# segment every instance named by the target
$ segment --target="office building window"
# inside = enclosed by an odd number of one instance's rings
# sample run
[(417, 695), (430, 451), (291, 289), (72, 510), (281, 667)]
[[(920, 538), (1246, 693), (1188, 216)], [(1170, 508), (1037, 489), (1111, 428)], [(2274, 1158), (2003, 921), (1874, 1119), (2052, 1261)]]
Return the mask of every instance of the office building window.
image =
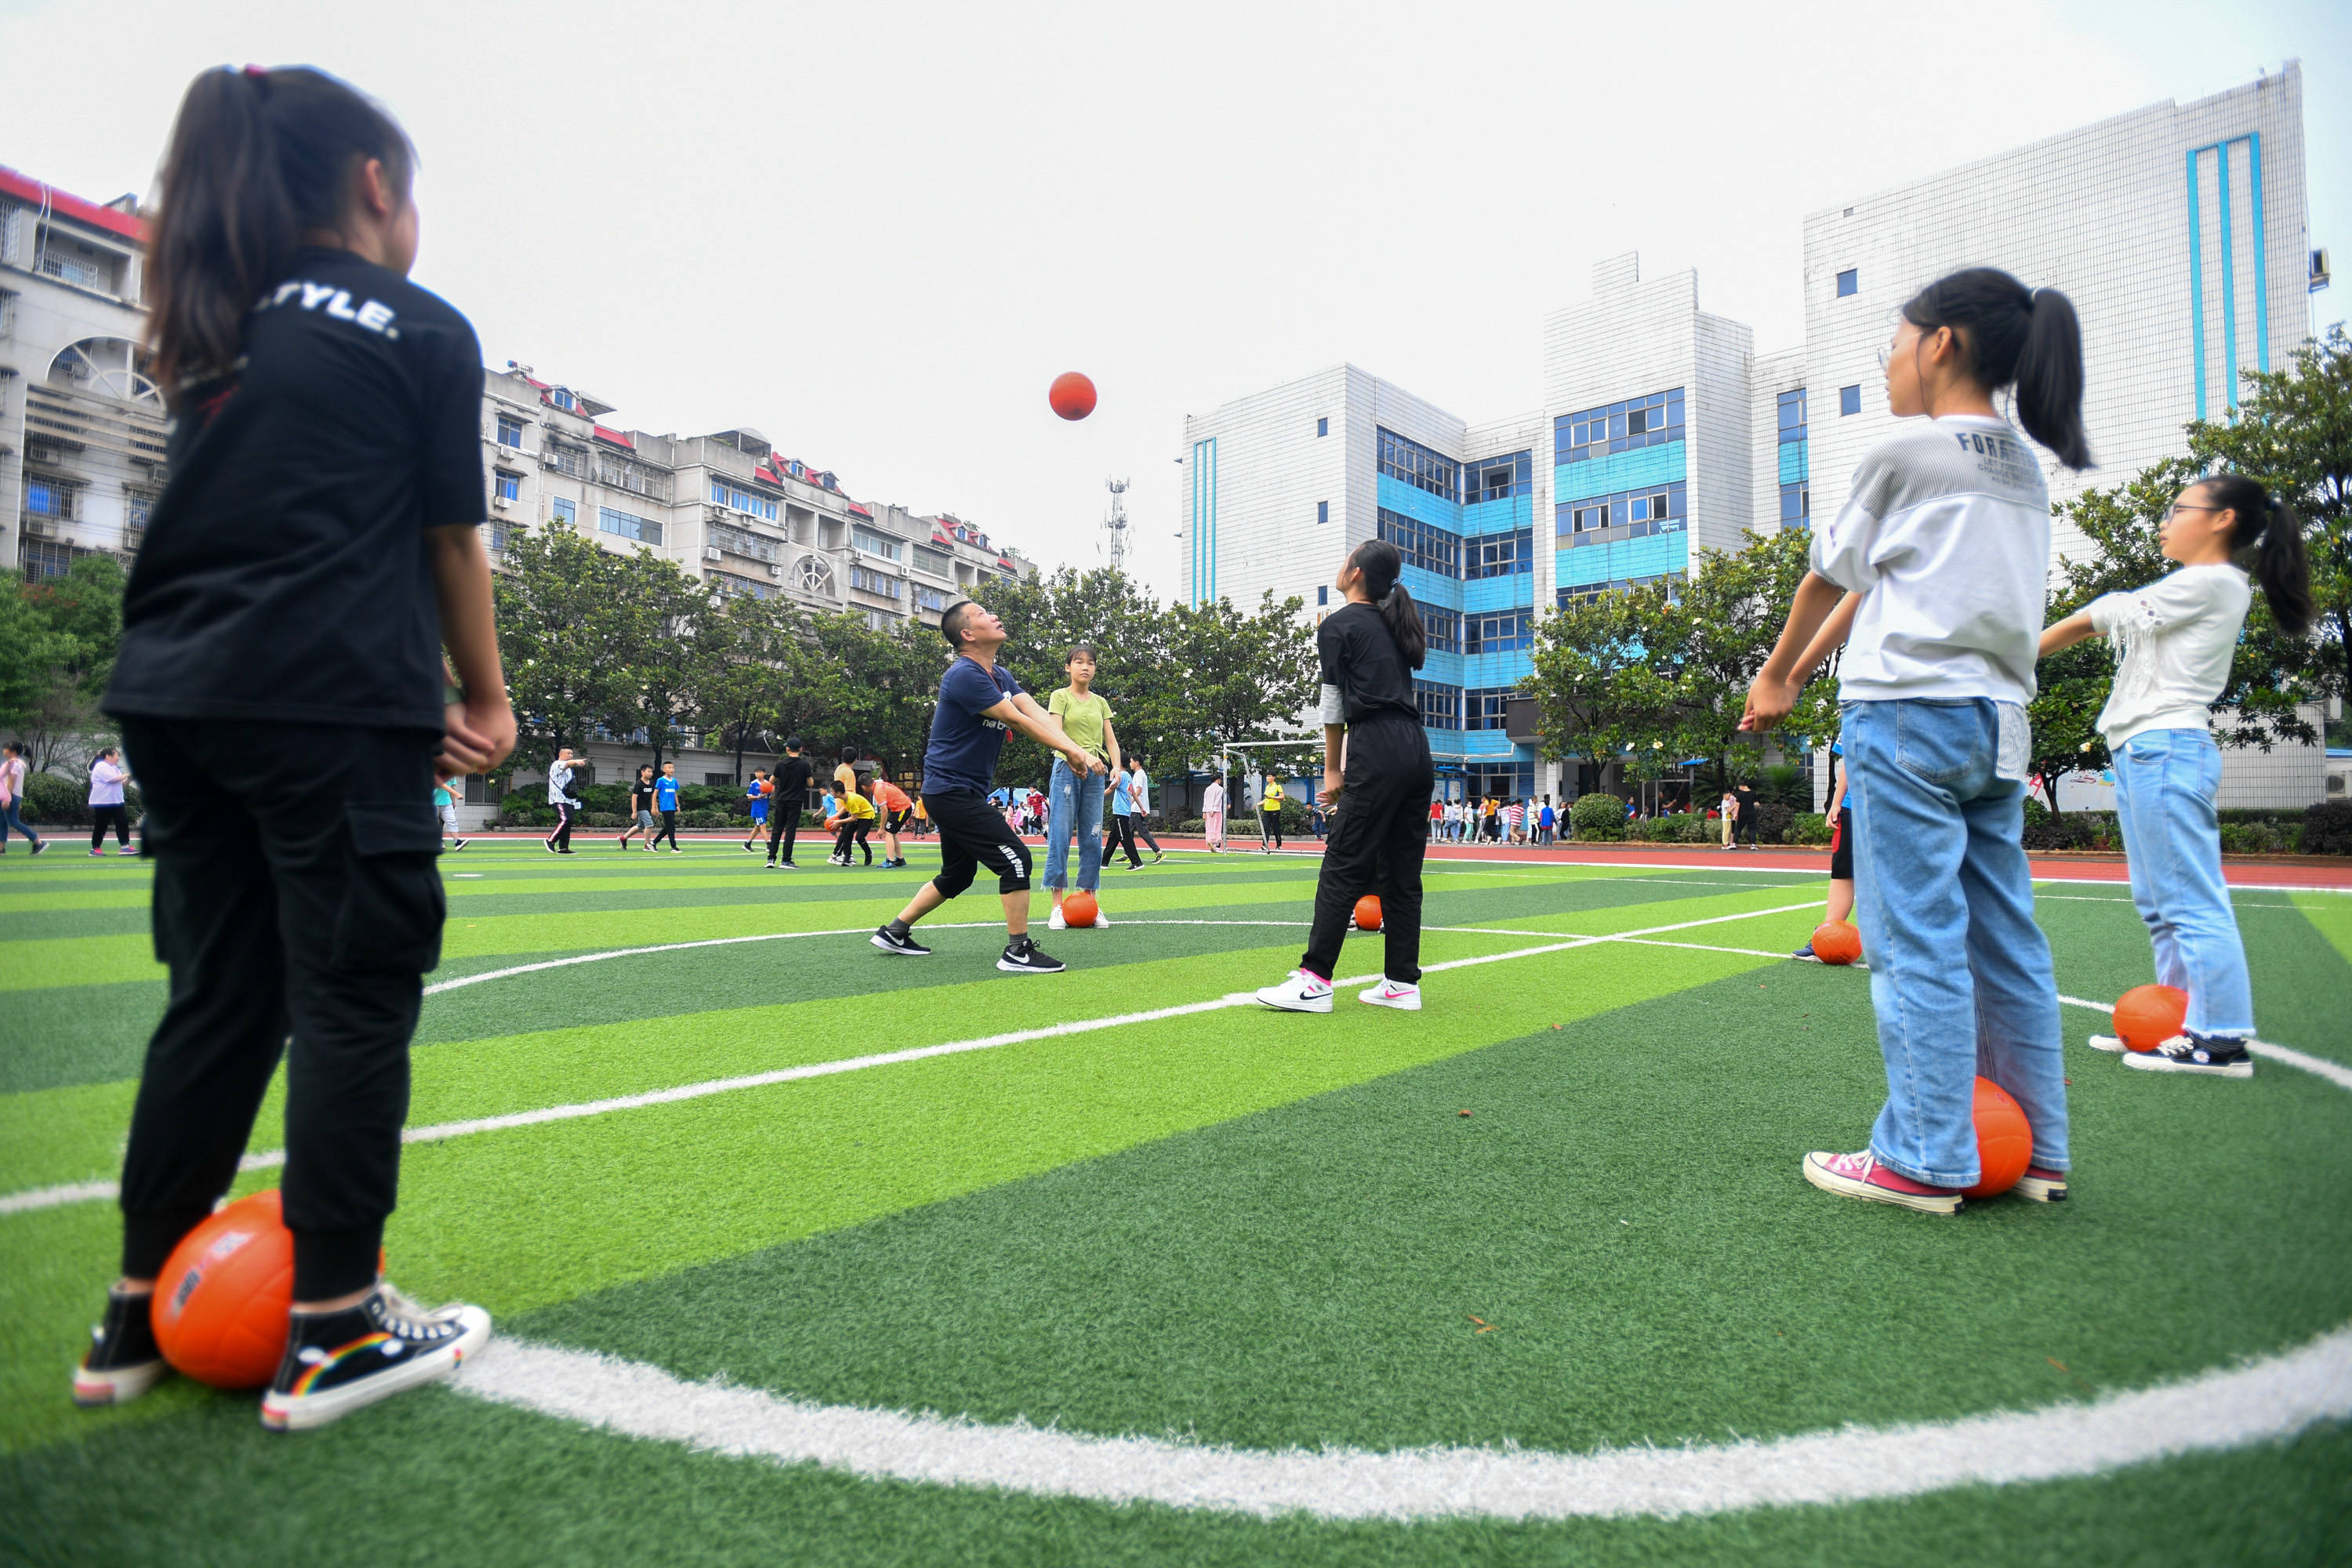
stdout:
[(1857, 384), (1840, 388), (1840, 413), (1842, 416), (1858, 415), (1861, 411), (1861, 385)]
[(74, 515), (74, 487), (45, 478), (26, 478), (24, 509), (28, 513), (60, 521), (70, 521)]
[(1799, 481), (1780, 486), (1780, 516), (1783, 527), (1809, 526), (1810, 508), (1809, 481)]
[(1459, 466), (1431, 449), (1383, 428), (1378, 429), (1378, 468), (1381, 473), (1413, 485), (1451, 502), (1459, 500)]
[(494, 469), (494, 493), (498, 500), (511, 502), (519, 500), (520, 475), (502, 469)]
[(1417, 679), (1412, 681), (1417, 705), (1424, 727), (1452, 730), (1462, 729), (1462, 691), (1460, 688)]
[(577, 506), (573, 500), (562, 498), (551, 498), (550, 502), (551, 517), (556, 524), (568, 528), (573, 526), (576, 521)]
[(1556, 507), (1556, 536), (1568, 547), (1682, 531), (1686, 525), (1687, 484), (1678, 481), (1671, 484), (1574, 500)]
[(918, 609), (933, 613), (942, 613), (950, 602), (950, 596), (944, 591), (918, 584), (915, 590), (915, 602)]
[(577, 412), (577, 404), (573, 395), (567, 390), (558, 388), (552, 390), (548, 394), (549, 401), (555, 406), (565, 411)]
[(1319, 607), (1328, 606), (1328, 584), (1317, 586), (1317, 603)]
[(1464, 694), (1464, 729), (1470, 731), (1499, 731), (1505, 728), (1506, 705), (1513, 689), (1507, 687), (1466, 689)]
[(712, 502), (773, 522), (778, 519), (778, 503), (774, 500), (714, 478), (709, 481), (709, 498)]
[(1328, 437), (1328, 417), (1318, 417), (1317, 421), (1317, 428), (1316, 433), (1318, 437)]
[(1555, 420), (1555, 462), (1562, 465), (1588, 460), (1601, 456), (1682, 439), (1684, 436), (1684, 390), (1676, 389), (1562, 416)]
[(1532, 573), (1532, 529), (1521, 529), (1509, 533), (1477, 536), (1465, 540), (1465, 579), (1475, 580)]
[(1858, 292), (1858, 269), (1849, 268), (1837, 272), (1836, 277), (1836, 297), (1841, 298), (1852, 297)]
[(777, 563), (781, 556), (781, 542), (758, 534), (749, 530), (724, 523), (709, 524), (707, 538), (709, 543), (730, 552), (769, 563)]
[(853, 566), (851, 570), (851, 587), (877, 595), (895, 599), (902, 597), (902, 584), (900, 579), (859, 566)]
[(1778, 395), (1779, 441), (1782, 444), (1808, 439), (1806, 393), (1804, 387)]
[(1461, 616), (1455, 612), (1418, 605), (1418, 610), (1423, 627), (1428, 648), (1432, 651), (1454, 654), (1461, 653)]
[(1530, 614), (1527, 610), (1465, 615), (1465, 636), (1463, 652), (1470, 655), (1489, 654), (1525, 650), (1532, 646)]
[(1323, 524), (1329, 522), (1329, 504), (1328, 500), (1319, 500), (1317, 504), (1317, 523)]
[(611, 508), (599, 508), (599, 526), (601, 531), (651, 545), (660, 545), (663, 541), (662, 524), (657, 521), (637, 517)]
[(1669, 602), (1679, 603), (1679, 588), (1683, 579), (1682, 573), (1666, 573), (1640, 577), (1582, 584), (1558, 590), (1556, 599), (1558, 608), (1564, 610), (1593, 602), (1608, 595), (1658, 584), (1666, 584)]
[(1524, 451), (1465, 463), (1465, 501), (1475, 503), (1500, 500), (1532, 494), (1532, 452)]
[(155, 493), (125, 486), (124, 494), (125, 521), (127, 529), (142, 531), (148, 524), (152, 509), (158, 498)]
[(496, 417), (498, 445), (519, 449), (523, 446), (523, 423), (519, 417), (499, 412)]
[(1406, 563), (1450, 579), (1460, 579), (1463, 542), (1460, 535), (1425, 524), (1385, 509), (1378, 510), (1376, 536), (1397, 545)]
[(898, 540), (871, 530), (861, 527), (852, 527), (852, 542), (856, 551), (898, 563), (902, 557), (902, 545)]

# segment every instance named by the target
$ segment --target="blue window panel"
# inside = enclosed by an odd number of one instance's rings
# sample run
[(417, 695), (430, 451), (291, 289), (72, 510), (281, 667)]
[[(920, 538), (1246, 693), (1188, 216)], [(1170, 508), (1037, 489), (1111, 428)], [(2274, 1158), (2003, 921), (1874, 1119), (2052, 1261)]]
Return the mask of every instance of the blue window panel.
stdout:
[(1801, 481), (1785, 484), (1780, 488), (1780, 519), (1783, 527), (1810, 527), (1810, 482)]
[(1463, 607), (1463, 593), (1465, 585), (1457, 579), (1441, 577), (1423, 568), (1407, 563), (1402, 569), (1399, 579), (1418, 603), (1457, 611)]
[(1317, 586), (1317, 603), (1318, 606), (1328, 606), (1328, 584)]
[(1447, 503), (1458, 503), (1461, 498), (1460, 465), (1428, 447), (1381, 426), (1377, 428), (1376, 470), (1381, 474), (1421, 489)]
[(1533, 575), (1528, 572), (1512, 575), (1483, 579), (1459, 584), (1458, 606), (1465, 615), (1491, 613), (1531, 605), (1533, 602)]
[(1801, 441), (1781, 445), (1779, 448), (1779, 484), (1786, 485), (1809, 479), (1809, 442)]
[(1532, 451), (1522, 451), (1465, 461), (1463, 467), (1463, 500), (1465, 504), (1488, 503), (1532, 494)]
[(1679, 533), (1650, 538), (1621, 541), (1608, 547), (1612, 577), (1634, 578), (1685, 571), (1688, 564), (1688, 535)]
[(1802, 387), (1778, 395), (1776, 401), (1780, 442), (1805, 441), (1808, 433), (1807, 417), (1807, 391)]
[(1318, 437), (1327, 437), (1328, 432), (1328, 417), (1318, 417), (1316, 433)]
[(1319, 500), (1317, 504), (1317, 523), (1325, 524), (1329, 521), (1329, 502), (1326, 500)]
[(1412, 680), (1417, 705), (1425, 726), (1433, 729), (1456, 730), (1460, 728), (1463, 708), (1463, 695), (1460, 686), (1417, 678)]
[(1457, 653), (1433, 651), (1426, 655), (1423, 668), (1416, 673), (1418, 679), (1458, 687), (1463, 684), (1465, 668), (1470, 661)]
[(1566, 466), (1682, 438), (1685, 415), (1684, 390), (1677, 388), (1556, 417), (1554, 427), (1554, 458), (1556, 465)]
[(1609, 551), (1602, 549), (1565, 549), (1555, 552), (1555, 582), (1562, 589), (1607, 582), (1612, 578), (1609, 562)]
[(1533, 526), (1534, 501), (1531, 496), (1520, 496), (1502, 500), (1467, 504), (1461, 508), (1461, 530), (1465, 536), (1482, 533), (1505, 532)]
[(1195, 605), (1216, 599), (1218, 456), (1216, 437), (1195, 442), (1192, 452), (1191, 510), (1189, 534), (1192, 597)]
[(1468, 757), (1476, 758), (1515, 758), (1520, 755), (1522, 749), (1515, 746), (1505, 732), (1499, 729), (1471, 731), (1459, 736), (1459, 743), (1452, 749)]
[(1841, 416), (1858, 415), (1861, 411), (1861, 387), (1859, 384), (1841, 387), (1839, 395)]
[(1836, 297), (1841, 298), (1852, 297), (1858, 293), (1858, 269), (1849, 268), (1838, 272), (1835, 279)]
[(1457, 533), (1461, 531), (1461, 509), (1457, 504), (1444, 500), (1416, 487), (1383, 474), (1378, 476), (1377, 495), (1379, 506), (1426, 524)]
[(1461, 681), (1466, 688), (1507, 688), (1532, 672), (1531, 657), (1526, 653), (1507, 653), (1495, 655), (1465, 656), (1461, 660)]
[(497, 498), (510, 502), (519, 500), (519, 494), (520, 479), (519, 475), (503, 470), (494, 469), (494, 492)]
[(1579, 549), (1598, 546), (1616, 540), (1679, 531), (1686, 527), (1688, 483), (1674, 482), (1607, 496), (1571, 498), (1554, 509), (1560, 531), (1555, 537), (1565, 541), (1565, 548)]
[(1562, 465), (1555, 468), (1554, 498), (1569, 498), (1638, 489), (1642, 486), (1686, 479), (1686, 445), (1677, 441), (1572, 465)]

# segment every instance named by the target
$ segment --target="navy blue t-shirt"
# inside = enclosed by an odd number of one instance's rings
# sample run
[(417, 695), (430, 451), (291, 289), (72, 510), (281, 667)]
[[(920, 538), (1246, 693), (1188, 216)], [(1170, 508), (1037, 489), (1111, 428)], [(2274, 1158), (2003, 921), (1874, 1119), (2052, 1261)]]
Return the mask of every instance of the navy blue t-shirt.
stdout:
[(963, 791), (983, 795), (989, 791), (1007, 729), (1003, 721), (983, 716), (985, 710), (1024, 689), (1003, 666), (983, 667), (970, 657), (959, 656), (944, 675), (924, 762), (923, 793), (930, 794)]

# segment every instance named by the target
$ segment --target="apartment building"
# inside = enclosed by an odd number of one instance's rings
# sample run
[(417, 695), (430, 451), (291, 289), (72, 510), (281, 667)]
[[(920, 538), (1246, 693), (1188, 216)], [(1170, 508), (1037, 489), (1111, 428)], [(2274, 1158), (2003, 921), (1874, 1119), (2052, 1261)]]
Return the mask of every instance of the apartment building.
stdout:
[[(1598, 262), (1586, 297), (1542, 322), (1545, 405), (1531, 415), (1477, 426), (1350, 364), (1332, 367), (1187, 418), (1183, 433), (1182, 589), (1190, 600), (1298, 594), (1315, 615), (1333, 562), (1365, 538), (1390, 538), (1406, 554), (1408, 586), (1435, 616), (1423, 706), (1447, 792), (1571, 795), (1601, 783), (1538, 759), (1530, 708), (1507, 695), (1528, 672), (1532, 618), (1592, 595), (1685, 575), (1753, 531), (1801, 528), (1837, 510), (1860, 456), (1894, 428), (1875, 358), (1903, 302), (1932, 279), (1968, 265), (1996, 265), (2072, 297), (2084, 325), (2087, 427), (2097, 467), (2076, 475), (2046, 461), (2053, 500), (2122, 482), (2152, 461), (2185, 451), (2188, 422), (2229, 416), (2242, 371), (2283, 366), (2314, 329), (2308, 295), (2326, 279), (2307, 228), (2300, 66), (2187, 104), (2160, 103), (1804, 216), (1804, 343), (1759, 354), (1748, 326), (1704, 310), (1695, 271), (1645, 278), (1633, 252)], [(2318, 746), (2226, 752), (2223, 805), (2295, 805), (2322, 797), (2326, 759)], [(2089, 544), (2063, 524), (2053, 530), (2052, 571)], [(1549, 547), (1535, 548), (1535, 518), (1552, 521)]]
[(0, 560), (33, 577), (63, 574), (75, 557), (103, 550), (127, 557), (136, 552), (166, 476), (163, 402), (136, 347), (143, 333), (143, 225), (129, 195), (98, 205), (0, 166)]

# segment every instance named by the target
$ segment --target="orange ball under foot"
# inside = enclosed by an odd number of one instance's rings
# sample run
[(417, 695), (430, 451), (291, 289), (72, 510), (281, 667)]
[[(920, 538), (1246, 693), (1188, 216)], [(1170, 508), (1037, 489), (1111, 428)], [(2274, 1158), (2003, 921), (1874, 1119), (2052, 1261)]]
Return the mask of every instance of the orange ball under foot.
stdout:
[(2113, 1018), (2116, 1032), (2127, 1049), (2137, 1052), (2150, 1052), (2183, 1031), (2188, 1000), (2185, 991), (2163, 984), (2146, 984), (2126, 992), (2114, 1006)]
[(274, 1189), (251, 1194), (211, 1215), (177, 1244), (158, 1279), (151, 1310), (153, 1332), (165, 1359), (182, 1374), (225, 1390), (268, 1384), (284, 1355), (289, 1330), (294, 1264), (293, 1237), (282, 1221), (279, 1192)]
[(2017, 1100), (1995, 1082), (1980, 1076), (1975, 1079), (1973, 1114), (1979, 1155), (1980, 1181), (1964, 1191), (1969, 1198), (1987, 1198), (2007, 1192), (2021, 1178), (2032, 1161), (2033, 1132)]
[(1366, 931), (1378, 931), (1382, 924), (1381, 904), (1378, 895), (1365, 895), (1357, 901), (1354, 910), (1354, 921), (1357, 929)]
[(1098, 915), (1098, 905), (1096, 895), (1080, 889), (1066, 896), (1061, 907), (1066, 926), (1076, 928), (1090, 928), (1095, 925)]
[(1857, 929), (1849, 922), (1840, 921), (1821, 924), (1813, 933), (1811, 943), (1812, 952), (1819, 961), (1826, 964), (1845, 965), (1856, 962), (1862, 955), (1862, 944)]

